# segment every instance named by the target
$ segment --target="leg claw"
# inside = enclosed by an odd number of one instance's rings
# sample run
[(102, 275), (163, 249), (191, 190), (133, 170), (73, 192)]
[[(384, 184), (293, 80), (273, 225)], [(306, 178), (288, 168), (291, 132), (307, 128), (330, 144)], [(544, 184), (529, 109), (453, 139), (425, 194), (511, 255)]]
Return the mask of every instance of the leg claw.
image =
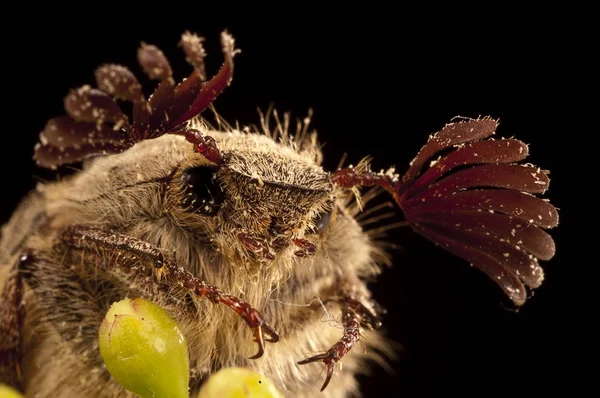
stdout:
[(248, 358), (251, 359), (257, 359), (261, 357), (264, 353), (264, 349), (265, 341), (272, 343), (279, 341), (279, 336), (277, 332), (273, 329), (266, 323), (266, 322), (253, 328), (253, 341), (258, 344), (258, 353)]
[(314, 356), (298, 362), (299, 365), (315, 362), (324, 362), (327, 373), (324, 383), (321, 388), (321, 392), (325, 390), (329, 383), (333, 375), (336, 362), (339, 358), (336, 357), (335, 351), (329, 350), (328, 352)]

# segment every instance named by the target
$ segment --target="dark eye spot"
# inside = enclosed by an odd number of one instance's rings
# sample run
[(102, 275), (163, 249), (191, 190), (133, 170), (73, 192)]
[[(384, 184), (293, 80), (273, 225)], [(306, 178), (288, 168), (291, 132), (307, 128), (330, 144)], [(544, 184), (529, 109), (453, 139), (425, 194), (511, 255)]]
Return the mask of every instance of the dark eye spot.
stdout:
[(182, 179), (184, 187), (184, 193), (185, 197), (183, 201), (183, 206), (191, 212), (199, 213), (203, 215), (212, 216), (216, 215), (223, 202), (224, 194), (216, 180), (215, 173), (217, 169), (208, 167), (196, 167), (188, 169), (183, 172)]
[(331, 210), (324, 212), (317, 215), (314, 220), (315, 226), (316, 234), (322, 235), (324, 233), (328, 226), (330, 222), (332, 214), (332, 210)]

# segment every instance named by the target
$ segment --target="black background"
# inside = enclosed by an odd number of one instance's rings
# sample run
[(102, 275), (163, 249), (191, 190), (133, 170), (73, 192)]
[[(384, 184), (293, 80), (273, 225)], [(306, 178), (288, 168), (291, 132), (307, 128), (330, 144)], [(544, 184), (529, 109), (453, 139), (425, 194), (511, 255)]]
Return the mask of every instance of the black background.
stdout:
[[(429, 19), (426, 11), (401, 13), (391, 10), (355, 9), (323, 16), (320, 10), (300, 6), (294, 11), (265, 8), (252, 15), (214, 14), (199, 4), (171, 10), (167, 4), (135, 18), (114, 9), (94, 16), (72, 8), (74, 14), (37, 10), (38, 19), (16, 18), (21, 27), (5, 34), (5, 84), (4, 97), (13, 101), (2, 106), (6, 123), (1, 160), (5, 178), (0, 221), (5, 222), (21, 196), (41, 179), (54, 179), (56, 174), (35, 168), (31, 158), (34, 144), (47, 119), (63, 113), (62, 100), (69, 88), (93, 82), (93, 70), (104, 61), (126, 64), (141, 76), (134, 55), (141, 40), (164, 49), (179, 79), (191, 71), (177, 45), (181, 33), (188, 29), (206, 37), (208, 75), (216, 71), (222, 59), (218, 42), (220, 30), (229, 29), (242, 53), (237, 58), (233, 85), (215, 102), (218, 110), (228, 120), (245, 124), (258, 122), (257, 108), (266, 109), (272, 102), (280, 112), (287, 111), (302, 118), (310, 107), (314, 109), (313, 124), (324, 144), (325, 166), (332, 170), (345, 152), (352, 163), (367, 155), (373, 156), (375, 169), (396, 165), (402, 173), (426, 139), (454, 116), (490, 115), (500, 119), (499, 136), (515, 137), (531, 144), (529, 161), (551, 171), (552, 184), (547, 196), (561, 209), (567, 187), (563, 142), (557, 139), (570, 73), (563, 66), (574, 50), (560, 26), (534, 13), (495, 19), (487, 12), (437, 19)], [(559, 254), (545, 266), (546, 281), (520, 311), (515, 312), (492, 280), (405, 228), (391, 232), (388, 240), (401, 247), (392, 251), (394, 265), (373, 286), (375, 297), (388, 311), (384, 324), (388, 335), (402, 346), (398, 360), (392, 363), (393, 375), (376, 366), (371, 377), (361, 379), (364, 396), (373, 397), (394, 392), (404, 397), (494, 395), (528, 396), (572, 388), (571, 370), (572, 340), (567, 336), (572, 326), (569, 303), (565, 232), (563, 225), (552, 232)], [(561, 211), (563, 224), (568, 210)]]

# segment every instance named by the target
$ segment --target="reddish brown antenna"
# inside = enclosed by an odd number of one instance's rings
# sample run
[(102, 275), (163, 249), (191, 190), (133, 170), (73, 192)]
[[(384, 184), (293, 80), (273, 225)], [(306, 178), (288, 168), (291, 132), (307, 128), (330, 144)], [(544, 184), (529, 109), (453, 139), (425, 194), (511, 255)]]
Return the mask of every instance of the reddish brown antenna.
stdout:
[[(217, 75), (205, 82), (204, 51), (201, 38), (186, 31), (182, 36), (181, 43), (187, 61), (195, 68), (190, 76), (175, 86), (170, 65), (162, 51), (155, 46), (143, 44), (138, 51), (138, 62), (150, 79), (160, 81), (154, 92), (147, 100), (143, 94), (141, 84), (130, 70), (121, 65), (107, 64), (98, 68), (95, 73), (98, 89), (87, 85), (71, 91), (65, 99), (65, 108), (67, 115), (51, 119), (40, 134), (40, 141), (35, 148), (34, 159), (39, 166), (53, 169), (64, 164), (80, 161), (89, 157), (122, 152), (140, 141), (159, 137), (165, 134), (181, 134), (194, 144), (197, 151), (206, 155), (208, 159), (219, 165), (223, 158), (214, 141), (197, 131), (190, 131), (186, 122), (203, 112), (231, 82), (233, 74), (233, 58), (236, 53), (233, 37), (225, 31), (221, 35), (221, 43), (225, 60)], [(131, 117), (126, 116), (115, 100), (128, 101), (134, 105)]]
[[(516, 139), (486, 139), (495, 133), (498, 123), (490, 118), (464, 120), (449, 124), (431, 137), (412, 162), (410, 168), (401, 178), (391, 173), (377, 174), (370, 171), (358, 172), (352, 168), (341, 169), (332, 175), (332, 182), (342, 187), (379, 185), (389, 192), (404, 212), (407, 222), (417, 232), (483, 271), (498, 284), (516, 305), (522, 305), (528, 296), (525, 287), (537, 288), (543, 280), (543, 272), (537, 260), (549, 260), (555, 253), (554, 240), (542, 229), (553, 228), (558, 224), (558, 214), (554, 205), (532, 194), (544, 194), (550, 182), (546, 172), (532, 165), (515, 163), (525, 159), (529, 153), (527, 145)], [(441, 151), (446, 151), (437, 160), (430, 159)], [(428, 161), (431, 161), (428, 169), (423, 172)]]

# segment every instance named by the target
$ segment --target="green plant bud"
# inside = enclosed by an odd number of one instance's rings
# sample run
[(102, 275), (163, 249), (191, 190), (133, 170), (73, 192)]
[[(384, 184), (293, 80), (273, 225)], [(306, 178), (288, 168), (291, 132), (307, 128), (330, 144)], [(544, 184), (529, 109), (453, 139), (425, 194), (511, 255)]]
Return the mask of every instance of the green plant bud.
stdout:
[(251, 370), (243, 368), (231, 367), (233, 368), (225, 368), (211, 375), (201, 389), (197, 398), (284, 398), (275, 386), (273, 382), (260, 374)]
[(0, 398), (24, 398), (22, 394), (21, 394), (16, 390), (4, 384), (0, 384)]
[(113, 304), (103, 320), (99, 330), (99, 348), (107, 368), (115, 380), (128, 390), (144, 398), (188, 398), (189, 360), (187, 342), (177, 323), (159, 306), (145, 299), (137, 298), (123, 300)]

